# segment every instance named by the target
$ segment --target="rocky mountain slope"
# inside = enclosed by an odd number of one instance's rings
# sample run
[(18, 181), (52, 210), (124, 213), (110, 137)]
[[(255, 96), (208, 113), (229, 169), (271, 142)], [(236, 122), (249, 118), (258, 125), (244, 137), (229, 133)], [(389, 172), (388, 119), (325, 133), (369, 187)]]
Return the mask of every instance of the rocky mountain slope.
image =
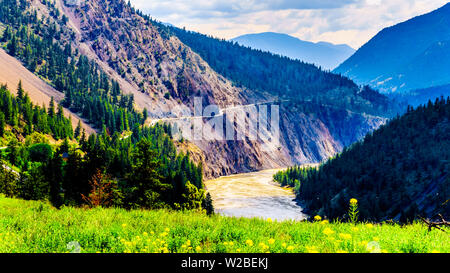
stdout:
[[(317, 68), (294, 61), (290, 64), (288, 75), (295, 75), (295, 83), (305, 83), (309, 94), (308, 99), (300, 100), (290, 95), (299, 93), (291, 89), (288, 97), (280, 101), (276, 91), (272, 88), (263, 89), (236, 83), (236, 79), (225, 72), (218, 72), (217, 62), (207, 58), (192, 45), (162, 29), (159, 25), (121, 0), (64, 1), (56, 0), (55, 5), (56, 12), (38, 0), (32, 0), (31, 10), (37, 10), (40, 16), (57, 13), (64, 15), (64, 24), (57, 20), (58, 27), (67, 28), (71, 34), (67, 41), (82, 54), (95, 61), (108, 76), (118, 82), (123, 91), (134, 96), (135, 107), (148, 110), (150, 121), (177, 116), (175, 109), (185, 105), (192, 110), (194, 105), (194, 97), (201, 97), (204, 105), (214, 104), (223, 109), (235, 105), (251, 105), (255, 103), (274, 102), (280, 105), (280, 142), (275, 144), (266, 140), (276, 136), (266, 129), (267, 139), (253, 139), (245, 132), (245, 137), (237, 141), (215, 140), (192, 140), (192, 142), (180, 141), (178, 145), (180, 149), (190, 153), (192, 158), (198, 161), (202, 161), (206, 177), (212, 177), (256, 170), (289, 166), (294, 164), (313, 163), (321, 161), (341, 151), (343, 147), (361, 138), (368, 132), (378, 127), (386, 121), (386, 116), (381, 109), (387, 110), (386, 98), (374, 92), (361, 89), (349, 80), (321, 72)], [(257, 57), (257, 62), (283, 62), (281, 57), (263, 55)], [(318, 92), (315, 84), (322, 81), (326, 82), (325, 87)], [(202, 123), (209, 129), (211, 118), (202, 118)], [(233, 121), (231, 126), (239, 132), (243, 130)], [(255, 72), (249, 65), (242, 71)]]

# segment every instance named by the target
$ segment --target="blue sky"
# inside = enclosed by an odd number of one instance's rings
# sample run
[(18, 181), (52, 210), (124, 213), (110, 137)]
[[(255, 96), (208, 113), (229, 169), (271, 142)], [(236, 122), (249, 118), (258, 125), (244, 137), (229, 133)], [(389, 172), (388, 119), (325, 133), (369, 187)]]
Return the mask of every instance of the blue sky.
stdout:
[(370, 39), (380, 30), (418, 15), (429, 12), (442, 6), (448, 2), (447, 0), (270, 0), (149, 0), (131, 0), (132, 4), (158, 20), (171, 23), (177, 26), (197, 31), (217, 37), (229, 39), (243, 34), (264, 32), (268, 31), (284, 33), (309, 41), (325, 41), (337, 44), (345, 43), (357, 49)]

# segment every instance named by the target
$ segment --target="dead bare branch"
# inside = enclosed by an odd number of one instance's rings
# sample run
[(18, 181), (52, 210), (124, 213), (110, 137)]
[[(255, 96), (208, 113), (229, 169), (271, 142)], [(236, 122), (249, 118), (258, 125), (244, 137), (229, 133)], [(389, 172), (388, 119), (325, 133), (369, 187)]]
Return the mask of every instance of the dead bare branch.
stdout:
[(442, 221), (436, 221), (434, 222), (430, 220), (428, 220), (420, 216), (419, 216), (422, 221), (428, 226), (428, 231), (431, 231), (433, 227), (444, 232), (447, 232), (443, 229), (439, 227), (444, 226), (450, 226), (450, 222), (446, 221), (442, 215), (440, 214), (438, 214), (438, 215), (441, 220)]

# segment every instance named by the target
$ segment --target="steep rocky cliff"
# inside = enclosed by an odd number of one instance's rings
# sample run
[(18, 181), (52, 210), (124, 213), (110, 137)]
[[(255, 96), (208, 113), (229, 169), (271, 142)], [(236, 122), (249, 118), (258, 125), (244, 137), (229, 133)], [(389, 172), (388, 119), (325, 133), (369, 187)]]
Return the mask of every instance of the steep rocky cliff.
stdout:
[[(265, 129), (266, 139), (253, 139), (235, 122), (231, 122), (233, 128), (238, 132), (244, 132), (244, 138), (235, 141), (217, 140), (194, 140), (190, 142), (182, 141), (178, 143), (179, 149), (190, 153), (195, 160), (203, 162), (206, 178), (264, 169), (284, 167), (296, 164), (319, 162), (339, 152), (346, 146), (357, 140), (386, 121), (385, 117), (371, 116), (361, 111), (348, 110), (343, 106), (329, 105), (317, 100), (288, 102), (280, 101), (273, 90), (254, 90), (233, 83), (232, 79), (216, 72), (208, 62), (177, 37), (164, 32), (147, 17), (136, 11), (122, 0), (111, 0), (71, 1), (55, 0), (56, 7), (67, 17), (67, 23), (63, 27), (68, 27), (73, 33), (70, 39), (73, 46), (83, 54), (96, 61), (107, 74), (119, 83), (124, 91), (134, 95), (136, 107), (148, 110), (150, 120), (163, 120), (177, 117), (173, 110), (184, 104), (192, 110), (194, 106), (194, 97), (201, 97), (203, 105), (216, 104), (222, 109), (232, 106), (240, 106), (271, 102), (280, 106), (280, 135), (279, 142), (267, 141), (276, 136), (271, 132)], [(321, 93), (317, 98), (327, 96), (327, 101), (331, 103), (333, 94), (345, 100), (347, 93), (349, 105), (356, 100), (369, 107), (378, 107), (374, 101), (361, 95), (355, 88), (337, 93), (333, 90)], [(35, 0), (32, 6), (42, 14), (48, 13), (45, 6)], [(203, 117), (202, 122), (207, 129), (212, 118)]]

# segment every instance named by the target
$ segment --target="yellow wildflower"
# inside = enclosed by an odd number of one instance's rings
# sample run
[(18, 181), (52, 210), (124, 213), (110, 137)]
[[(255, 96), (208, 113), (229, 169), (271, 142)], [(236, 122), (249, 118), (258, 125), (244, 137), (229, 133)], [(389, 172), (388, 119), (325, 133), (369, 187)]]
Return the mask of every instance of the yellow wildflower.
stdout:
[(329, 228), (325, 228), (323, 231), (324, 234), (328, 236), (335, 233), (334, 231)]
[(317, 215), (314, 217), (315, 222), (316, 220), (317, 222), (322, 220), (321, 216)]
[(354, 198), (353, 197), (350, 201), (350, 204), (354, 205), (358, 203), (358, 200)]
[(272, 238), (268, 240), (269, 245), (270, 244), (274, 244), (275, 242), (276, 241)]
[(329, 224), (329, 221), (328, 220), (324, 220), (320, 222), (322, 223), (320, 224), (324, 225)]
[(198, 252), (199, 252), (203, 249), (199, 246), (197, 246), (195, 250)]
[(269, 247), (263, 243), (260, 243), (259, 246), (261, 248), (264, 250), (268, 249)]
[(319, 252), (316, 247), (317, 246), (310, 246), (312, 247), (307, 246), (306, 249), (308, 253), (319, 253)]
[(272, 222), (274, 221), (270, 218), (267, 218), (267, 221), (271, 223)]
[(253, 246), (253, 244), (254, 244), (252, 240), (246, 240), (246, 244), (249, 246)]
[(368, 243), (368, 241), (364, 241), (366, 240), (363, 241), (358, 244), (361, 246), (366, 246)]
[(349, 234), (341, 233), (339, 235), (340, 238), (345, 240), (349, 240), (353, 237)]

